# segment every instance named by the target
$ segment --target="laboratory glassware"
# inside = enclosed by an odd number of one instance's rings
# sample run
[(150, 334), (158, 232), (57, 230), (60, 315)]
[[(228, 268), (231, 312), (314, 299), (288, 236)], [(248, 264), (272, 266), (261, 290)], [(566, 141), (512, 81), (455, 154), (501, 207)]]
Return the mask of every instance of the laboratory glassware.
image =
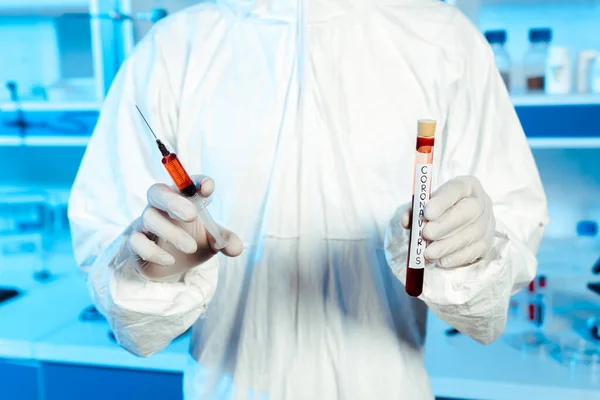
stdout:
[(568, 366), (573, 367), (581, 365), (588, 366), (600, 364), (600, 346), (596, 343), (577, 336), (572, 333), (567, 333), (551, 337), (549, 340), (551, 352), (555, 359)]
[(592, 68), (590, 73), (591, 85), (591, 89), (592, 93), (600, 94), (600, 54), (598, 54), (595, 58), (594, 63), (593, 61)]
[(591, 92), (592, 86), (592, 74), (595, 60), (598, 55), (598, 52), (594, 50), (584, 50), (579, 53), (577, 67), (577, 92), (582, 94)]
[(507, 32), (504, 30), (485, 31), (485, 36), (491, 46), (494, 53), (495, 63), (507, 88), (510, 89), (511, 65), (511, 60), (509, 55), (504, 46), (507, 40)]
[[(17, 265), (28, 265), (33, 271), (33, 275), (36, 280), (44, 281), (51, 276), (47, 264), (47, 252), (45, 248), (45, 238), (47, 222), (46, 210), (47, 196), (42, 192), (22, 190), (18, 191), (8, 191), (0, 195), (0, 251), (3, 256), (11, 256)], [(8, 262), (2, 264), (8, 265)]]
[(424, 254), (427, 243), (422, 236), (422, 229), (425, 222), (424, 209), (430, 197), (433, 163), (434, 144), (436, 124), (435, 120), (418, 120), (418, 132), (416, 142), (416, 147), (414, 173), (412, 208), (412, 217), (409, 238), (406, 281), (406, 293), (413, 297), (417, 297), (422, 293), (425, 262)]
[(529, 36), (530, 46), (524, 58), (524, 69), (526, 81), (526, 87), (528, 92), (542, 92), (545, 87), (545, 82), (546, 62), (549, 44), (552, 38), (552, 31), (548, 28), (538, 28), (529, 30)]
[(571, 68), (568, 47), (552, 46), (549, 49), (546, 63), (545, 82), (545, 90), (547, 94), (568, 94), (571, 90)]

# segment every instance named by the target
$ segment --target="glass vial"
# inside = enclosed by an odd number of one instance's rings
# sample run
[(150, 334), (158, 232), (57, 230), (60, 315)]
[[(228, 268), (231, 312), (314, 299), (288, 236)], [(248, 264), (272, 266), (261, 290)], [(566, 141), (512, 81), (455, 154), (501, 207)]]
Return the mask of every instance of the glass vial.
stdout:
[(492, 31), (486, 31), (485, 36), (492, 48), (495, 58), (495, 63), (508, 90), (510, 90), (511, 62), (510, 57), (504, 46), (507, 40), (507, 32), (504, 30), (496, 30)]
[(545, 77), (548, 48), (552, 38), (552, 31), (548, 28), (536, 28), (529, 31), (529, 38), (530, 46), (525, 56), (524, 63), (524, 70), (526, 81), (526, 86), (527, 92), (534, 93), (543, 92), (545, 87)]

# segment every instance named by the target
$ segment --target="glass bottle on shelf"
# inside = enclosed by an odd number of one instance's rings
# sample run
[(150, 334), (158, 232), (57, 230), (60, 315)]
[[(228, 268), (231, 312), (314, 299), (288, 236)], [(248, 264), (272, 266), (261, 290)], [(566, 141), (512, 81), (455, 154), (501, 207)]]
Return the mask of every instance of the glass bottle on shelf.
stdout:
[(552, 38), (552, 31), (548, 28), (536, 28), (529, 31), (529, 38), (530, 46), (524, 58), (524, 72), (526, 80), (526, 89), (528, 93), (540, 93), (544, 91), (545, 85), (546, 61), (548, 52), (548, 48)]
[(507, 40), (507, 34), (505, 30), (496, 30), (492, 31), (486, 31), (485, 36), (491, 46), (494, 53), (496, 65), (507, 88), (510, 89), (511, 63), (510, 57), (504, 46)]
[(568, 94), (571, 90), (571, 62), (568, 48), (557, 46), (551, 46), (548, 51), (546, 67), (545, 92), (548, 94)]

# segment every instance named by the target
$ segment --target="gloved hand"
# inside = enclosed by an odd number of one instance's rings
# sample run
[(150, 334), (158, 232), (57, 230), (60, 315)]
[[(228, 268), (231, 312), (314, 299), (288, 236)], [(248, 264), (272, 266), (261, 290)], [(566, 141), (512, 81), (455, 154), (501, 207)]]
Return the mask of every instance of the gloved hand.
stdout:
[[(445, 268), (452, 268), (471, 264), (478, 260), (486, 257), (492, 247), (495, 233), (495, 220), (492, 207), (492, 202), (477, 178), (470, 176), (456, 178), (447, 182), (434, 192), (424, 211), (426, 222), (422, 233), (424, 238), (430, 241), (424, 253), (425, 259), (429, 261), (437, 261), (438, 266)], [(408, 209), (401, 217), (401, 223), (404, 229), (409, 229), (412, 210)]]
[[(150, 187), (147, 193), (148, 204), (140, 217), (133, 222), (125, 232), (128, 237), (127, 246), (131, 256), (137, 259), (136, 267), (139, 273), (145, 277), (154, 280), (160, 280), (172, 277), (176, 278), (193, 268), (198, 266), (208, 260), (218, 252), (213, 246), (215, 241), (205, 229), (194, 205), (187, 199), (178, 193), (175, 187), (170, 187), (163, 184), (155, 184)], [(239, 237), (222, 227), (222, 231), (229, 244), (221, 250), (225, 255), (233, 257), (240, 255), (243, 249), (243, 244)], [(192, 180), (196, 183), (200, 182), (200, 195), (207, 197), (211, 195), (215, 187), (213, 179), (203, 176), (192, 176)]]

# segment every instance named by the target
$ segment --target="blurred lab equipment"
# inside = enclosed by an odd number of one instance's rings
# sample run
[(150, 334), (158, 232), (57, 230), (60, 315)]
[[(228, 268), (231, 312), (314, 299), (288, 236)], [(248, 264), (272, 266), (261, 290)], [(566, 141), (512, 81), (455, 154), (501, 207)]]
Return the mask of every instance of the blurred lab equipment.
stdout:
[(575, 242), (574, 242), (576, 254), (578, 255), (578, 259), (581, 264), (587, 266), (592, 265), (597, 260), (600, 249), (600, 242), (598, 237), (599, 229), (597, 222), (592, 220), (582, 220), (577, 223), (576, 230), (577, 237)]
[[(600, 340), (600, 315), (595, 317), (588, 320), (588, 328), (592, 337), (597, 340)], [(600, 296), (600, 282), (589, 282), (587, 285), (588, 289)], [(592, 273), (595, 275), (600, 275), (600, 259), (599, 257), (592, 267)]]
[(23, 252), (31, 252), (42, 253), (42, 238), (45, 198), (42, 193), (23, 191), (10, 191), (0, 194), (0, 250), (2, 255), (15, 254), (19, 254)]
[(550, 341), (547, 333), (552, 330), (549, 326), (552, 312), (552, 308), (550, 304), (550, 296), (546, 295), (548, 280), (547, 275), (537, 275), (528, 285), (527, 290), (516, 295), (511, 298), (510, 306), (511, 325), (522, 327), (518, 333), (507, 335), (507, 341), (515, 348), (526, 353), (534, 353), (547, 352)]
[(168, 151), (166, 147), (157, 137), (141, 111), (136, 104), (136, 108), (148, 128), (156, 140), (157, 145), (163, 157), (161, 162), (177, 186), (182, 195), (192, 202), (197, 209), (200, 218), (205, 228), (215, 240), (215, 249), (219, 250), (224, 248), (227, 244), (227, 240), (223, 236), (220, 228), (216, 223), (208, 211), (207, 207), (210, 202), (210, 198), (204, 198), (198, 194), (198, 189), (189, 176), (181, 164), (176, 154)]
[(530, 301), (528, 305), (528, 315), (529, 319), (535, 326), (539, 328), (543, 327), (546, 321), (546, 310), (552, 308), (547, 305), (548, 298), (545, 294), (547, 285), (547, 278), (544, 274), (536, 277), (536, 279), (530, 283), (528, 290), (530, 294)]
[(448, 329), (444, 332), (446, 336), (450, 337), (455, 336), (460, 334), (460, 331), (455, 328), (451, 328), (449, 329)]
[(44, 100), (52, 102), (82, 102), (95, 100), (95, 91), (96, 89), (94, 80), (89, 78), (73, 78), (69, 79), (62, 79), (49, 85), (44, 88), (45, 92), (45, 98)]
[(528, 92), (534, 93), (543, 91), (545, 87), (545, 80), (546, 64), (549, 45), (552, 39), (552, 31), (548, 28), (534, 28), (529, 31), (529, 38), (530, 46), (524, 58), (524, 70), (526, 81), (526, 87)]
[(11, 101), (15, 103), (16, 107), (16, 118), (13, 120), (4, 123), (5, 126), (17, 128), (18, 133), (22, 138), (25, 134), (27, 129), (30, 125), (25, 119), (23, 111), (21, 107), (20, 100), (18, 92), (18, 87), (16, 82), (10, 81), (6, 83), (6, 87), (10, 94)]
[(49, 281), (54, 277), (49, 266), (49, 260), (52, 253), (53, 240), (57, 231), (58, 217), (52, 204), (51, 196), (44, 192), (23, 190), (6, 191), (0, 194), (0, 255), (3, 260), (0, 268), (13, 267), (8, 263), (9, 256), (16, 256), (15, 263), (19, 265), (25, 263), (26, 267), (30, 268), (34, 279), (41, 282)]
[(22, 293), (19, 289), (6, 287), (0, 287), (0, 304), (17, 297)]
[(600, 257), (596, 262), (592, 268), (592, 273), (597, 275), (600, 274)]
[(592, 74), (595, 60), (598, 55), (598, 52), (594, 50), (584, 50), (579, 53), (577, 67), (577, 92), (582, 94), (591, 92), (592, 86)]
[(126, 13), (122, 12), (117, 9), (102, 13), (87, 13), (75, 12), (57, 13), (52, 11), (40, 12), (36, 16), (42, 17), (65, 18), (85, 18), (111, 20), (119, 22), (126, 21), (148, 21), (155, 23), (168, 16), (169, 12), (165, 9), (156, 7), (146, 11), (141, 11), (130, 13)]
[[(590, 331), (590, 335), (596, 340), (600, 340), (600, 318), (596, 317), (588, 320), (587, 323), (588, 327)], [(600, 294), (599, 292), (595, 292), (599, 294)]]
[(90, 305), (80, 312), (79, 316), (79, 320), (85, 322), (102, 321), (106, 321), (106, 318), (99, 312), (95, 306), (91, 305)]
[[(92, 130), (89, 118), (80, 115), (76, 117), (73, 113), (67, 112), (59, 113), (58, 117), (50, 118), (50, 120), (46, 117), (34, 119), (25, 114), (19, 92), (17, 83), (13, 81), (6, 82), (6, 87), (10, 94), (12, 104), (0, 105), (0, 111), (3, 118), (0, 123), (0, 127), (8, 128), (1, 131), (10, 134), (14, 131), (23, 139), (31, 132), (57, 133), (63, 135), (77, 135), (88, 134)], [(10, 111), (4, 111), (7, 107)]]
[(81, 17), (95, 19), (111, 20), (116, 22), (129, 21), (148, 21), (152, 23), (155, 23), (164, 18), (168, 15), (168, 11), (163, 8), (153, 8), (152, 10), (137, 12), (130, 14), (120, 12), (116, 10), (112, 10), (106, 13), (92, 14), (66, 13), (59, 16), (62, 18), (74, 18)]
[(123, 14), (116, 11), (111, 13), (105, 14), (93, 15), (92, 18), (106, 18), (118, 21), (132, 20), (139, 21), (149, 21), (155, 23), (164, 18), (168, 15), (167, 9), (159, 8), (155, 8), (151, 10), (144, 12), (137, 12), (131, 15)]
[(600, 94), (600, 54), (598, 54), (594, 60), (590, 75), (591, 75), (591, 91), (594, 93)]
[(550, 342), (551, 354), (559, 361), (568, 366), (573, 367), (580, 365), (595, 365), (600, 363), (600, 346), (596, 343), (583, 339), (583, 338), (570, 335), (564, 335), (556, 337), (552, 337), (549, 342)]
[(546, 62), (545, 81), (545, 90), (547, 94), (568, 94), (571, 90), (571, 69), (568, 48), (560, 46), (551, 46), (548, 51), (548, 54)]
[(492, 31), (486, 31), (485, 36), (491, 46), (494, 53), (496, 65), (507, 88), (510, 89), (511, 61), (510, 57), (504, 46), (507, 40), (507, 32), (504, 30), (496, 30)]

